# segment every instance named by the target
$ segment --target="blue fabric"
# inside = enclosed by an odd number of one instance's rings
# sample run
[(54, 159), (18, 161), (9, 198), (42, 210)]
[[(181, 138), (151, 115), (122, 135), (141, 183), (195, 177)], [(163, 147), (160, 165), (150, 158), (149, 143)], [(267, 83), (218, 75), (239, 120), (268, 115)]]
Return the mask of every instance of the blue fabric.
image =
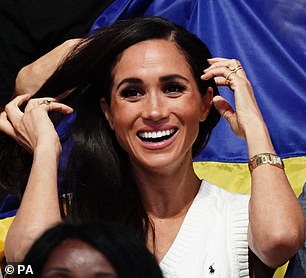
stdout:
[(8, 217), (15, 216), (16, 213), (20, 203), (19, 199), (15, 196), (11, 194), (7, 194), (4, 199), (0, 205), (0, 219), (3, 219)]
[[(152, 15), (164, 17), (181, 25), (197, 35), (204, 41), (215, 56), (240, 59), (253, 86), (257, 100), (267, 124), (277, 153), (284, 158), (306, 155), (306, 121), (305, 117), (306, 105), (306, 76), (305, 72), (306, 64), (306, 0), (281, 0), (269, 1), (247, 0), (216, 0), (212, 1), (208, 0), (115, 0), (97, 19), (92, 28), (93, 29), (110, 24), (119, 19), (142, 15)], [(226, 122), (222, 120), (214, 131), (211, 139), (207, 147), (197, 159), (197, 161), (244, 162), (248, 159), (247, 149), (245, 142), (234, 135)], [(222, 88), (221, 93), (233, 104), (233, 95), (229, 90)]]
[[(76, 117), (76, 112), (71, 113), (73, 114), (68, 115), (57, 125), (56, 130), (58, 134), (61, 141), (62, 147), (62, 151), (59, 163), (59, 169), (60, 171), (64, 169), (66, 169), (69, 159), (70, 154), (73, 146), (73, 140), (69, 135), (70, 129), (72, 124)], [(61, 188), (63, 177), (61, 172), (59, 172), (58, 189), (60, 195), (65, 192), (66, 189)]]

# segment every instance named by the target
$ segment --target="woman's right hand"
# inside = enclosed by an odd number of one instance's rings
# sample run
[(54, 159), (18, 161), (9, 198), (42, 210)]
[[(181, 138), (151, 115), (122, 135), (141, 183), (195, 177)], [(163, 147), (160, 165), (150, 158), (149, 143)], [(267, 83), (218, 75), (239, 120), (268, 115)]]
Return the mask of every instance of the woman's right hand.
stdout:
[[(6, 105), (4, 110), (0, 114), (0, 131), (5, 133), (14, 139), (29, 152), (34, 153), (39, 147), (43, 147), (46, 150), (54, 150), (59, 154), (61, 151), (61, 147), (59, 138), (53, 124), (48, 115), (48, 111), (57, 111), (67, 114), (74, 112), (72, 108), (62, 103), (58, 103), (56, 99), (52, 98), (44, 98), (30, 99), (31, 95), (29, 94), (18, 96)], [(20, 109), (20, 106), (27, 103), (23, 113)]]

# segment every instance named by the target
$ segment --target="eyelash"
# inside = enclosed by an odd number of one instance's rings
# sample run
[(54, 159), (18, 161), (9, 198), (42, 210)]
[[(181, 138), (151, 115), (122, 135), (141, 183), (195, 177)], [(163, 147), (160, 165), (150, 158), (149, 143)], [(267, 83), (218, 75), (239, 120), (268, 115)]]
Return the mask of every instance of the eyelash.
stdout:
[(174, 83), (173, 84), (169, 84), (165, 86), (164, 91), (168, 93), (181, 93), (185, 91), (186, 90), (186, 86), (180, 84)]
[[(127, 87), (120, 92), (120, 95), (123, 99), (124, 98), (132, 100), (138, 100), (141, 96), (145, 95), (144, 89), (132, 87)], [(166, 84), (162, 89), (165, 94), (172, 96), (176, 96), (181, 94), (186, 90), (186, 86), (176, 83), (172, 83), (170, 84)]]
[(124, 98), (135, 99), (143, 95), (144, 94), (140, 89), (136, 88), (126, 88), (121, 91), (120, 96)]

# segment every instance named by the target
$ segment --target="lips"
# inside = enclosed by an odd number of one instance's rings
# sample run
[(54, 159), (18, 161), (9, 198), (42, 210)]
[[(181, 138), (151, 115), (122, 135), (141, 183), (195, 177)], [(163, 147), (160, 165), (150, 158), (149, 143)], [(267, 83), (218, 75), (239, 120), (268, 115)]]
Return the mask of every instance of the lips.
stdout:
[(145, 142), (149, 142), (156, 143), (164, 141), (169, 139), (176, 133), (178, 129), (172, 128), (171, 129), (167, 129), (163, 130), (152, 131), (138, 132), (137, 135), (141, 141)]

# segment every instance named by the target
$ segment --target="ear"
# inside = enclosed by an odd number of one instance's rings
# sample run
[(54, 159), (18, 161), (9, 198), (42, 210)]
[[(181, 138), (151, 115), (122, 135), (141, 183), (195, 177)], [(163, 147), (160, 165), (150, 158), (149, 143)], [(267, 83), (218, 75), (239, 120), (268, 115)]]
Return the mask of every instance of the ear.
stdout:
[(201, 110), (200, 121), (203, 122), (205, 121), (210, 111), (211, 105), (212, 107), (213, 93), (213, 89), (212, 87), (208, 87), (206, 93), (202, 96), (201, 97), (202, 101), (201, 106)]
[(112, 130), (113, 128), (113, 120), (109, 105), (107, 103), (105, 100), (105, 98), (101, 98), (100, 100), (100, 104), (102, 111), (104, 114), (111, 128)]

